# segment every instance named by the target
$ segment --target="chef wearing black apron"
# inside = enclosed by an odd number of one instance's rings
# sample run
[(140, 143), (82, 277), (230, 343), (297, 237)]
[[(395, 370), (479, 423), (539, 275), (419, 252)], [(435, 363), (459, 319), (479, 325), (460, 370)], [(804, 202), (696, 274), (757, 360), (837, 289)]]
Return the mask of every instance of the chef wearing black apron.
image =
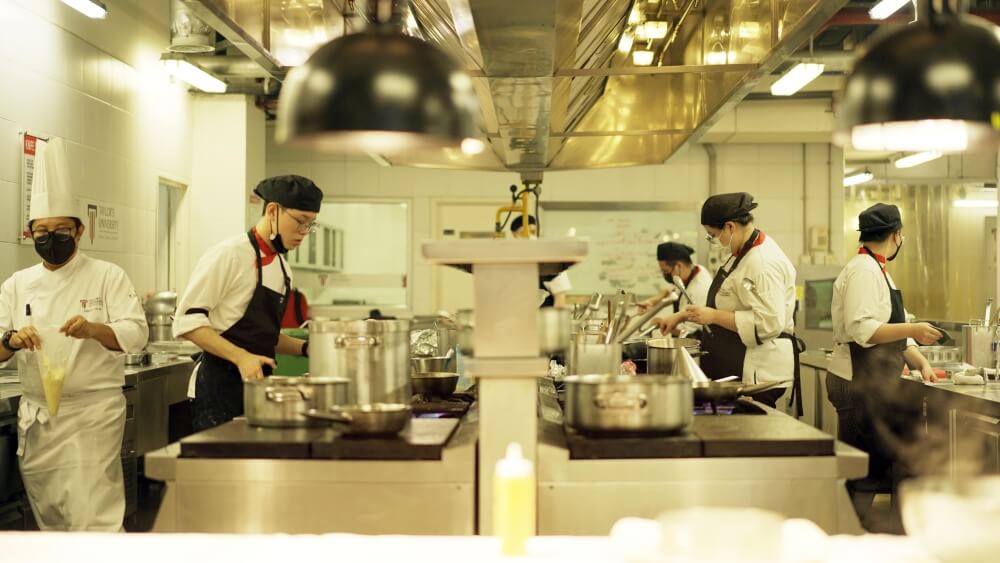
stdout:
[(673, 315), (654, 319), (663, 334), (672, 333), (676, 336), (694, 336), (701, 327), (692, 323), (682, 324), (686, 316), (682, 311), (687, 304), (706, 305), (707, 295), (712, 281), (711, 276), (705, 268), (693, 262), (692, 257), (695, 250), (689, 246), (679, 242), (665, 242), (657, 245), (657, 259), (664, 281), (668, 283), (668, 287), (650, 299), (638, 304), (641, 312), (678, 290), (675, 286), (675, 276), (683, 284), (684, 292), (673, 304)]
[(713, 196), (706, 201), (702, 209), (701, 222), (708, 235), (709, 242), (731, 255), (718, 271), (709, 289), (706, 306), (690, 305), (685, 308), (689, 321), (710, 326), (710, 331), (701, 331), (702, 350), (708, 353), (701, 358), (701, 366), (707, 376), (713, 379), (735, 376), (747, 384), (780, 382), (777, 388), (754, 395), (754, 399), (773, 407), (788, 387), (793, 385), (798, 396), (798, 355), (801, 349), (793, 334), (795, 302), (795, 269), (778, 245), (754, 226), (752, 212), (757, 206), (749, 193), (731, 193)]
[[(540, 307), (544, 308), (557, 306), (566, 307), (565, 296), (572, 288), (568, 275), (565, 271), (553, 275), (539, 276), (539, 285)], [(523, 215), (519, 215), (512, 220), (510, 229), (515, 238), (524, 237), (523, 229), (525, 228)], [(533, 215), (527, 215), (528, 219), (529, 238), (537, 238), (537, 221)]]
[(869, 453), (869, 473), (868, 478), (847, 482), (855, 507), (863, 521), (876, 492), (887, 488), (908, 472), (904, 463), (899, 465), (901, 451), (917, 439), (922, 403), (919, 387), (904, 384), (900, 379), (905, 363), (919, 369), (925, 380), (933, 380), (933, 370), (916, 347), (916, 341), (929, 345), (941, 338), (941, 333), (926, 323), (907, 323), (902, 294), (895, 286), (886, 269), (886, 263), (896, 258), (903, 242), (901, 217), (897, 206), (878, 203), (859, 215), (861, 248), (835, 280), (832, 307), (835, 346), (826, 383), (828, 395), (838, 414), (838, 439)]
[(243, 414), (243, 381), (270, 375), (276, 354), (308, 356), (308, 343), (280, 333), (280, 325), (292, 287), (291, 270), (284, 257), (285, 253), (299, 246), (307, 235), (315, 230), (315, 221), (322, 199), (322, 191), (310, 180), (300, 176), (289, 175), (269, 178), (259, 183), (253, 192), (264, 201), (264, 211), (256, 226), (248, 232), (223, 242), (208, 250), (201, 259), (179, 303), (173, 329), (176, 337), (190, 340), (202, 349), (193, 377), (193, 428), (198, 431), (217, 426)]

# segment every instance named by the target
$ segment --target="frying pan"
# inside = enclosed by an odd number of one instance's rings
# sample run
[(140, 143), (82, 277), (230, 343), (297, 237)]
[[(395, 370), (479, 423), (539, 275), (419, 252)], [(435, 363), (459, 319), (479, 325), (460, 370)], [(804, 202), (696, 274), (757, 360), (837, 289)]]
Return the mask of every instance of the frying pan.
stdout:
[(694, 391), (694, 399), (697, 404), (709, 402), (714, 404), (734, 401), (742, 396), (750, 396), (774, 388), (784, 382), (778, 381), (755, 384), (747, 384), (737, 381), (718, 382), (714, 381), (707, 382), (696, 382), (692, 383)]

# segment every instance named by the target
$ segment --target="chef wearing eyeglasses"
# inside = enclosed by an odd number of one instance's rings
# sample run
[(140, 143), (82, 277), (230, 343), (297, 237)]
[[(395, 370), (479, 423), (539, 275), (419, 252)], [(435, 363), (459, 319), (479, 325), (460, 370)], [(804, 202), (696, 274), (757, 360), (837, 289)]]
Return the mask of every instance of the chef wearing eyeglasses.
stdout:
[(249, 232), (231, 238), (209, 249), (202, 257), (178, 305), (173, 328), (174, 337), (190, 340), (203, 351), (193, 374), (189, 396), (193, 396), (193, 426), (196, 432), (217, 426), (243, 414), (243, 382), (267, 376), (275, 368), (275, 354), (308, 356), (308, 342), (280, 334), (281, 321), (292, 286), (291, 269), (284, 256), (287, 252), (299, 246), (307, 235), (314, 232), (323, 194), (313, 181), (301, 176), (287, 175), (264, 179), (253, 192), (265, 202), (261, 219)]
[(751, 194), (745, 193), (729, 193), (712, 196), (703, 204), (701, 221), (711, 245), (722, 249), (726, 261), (718, 271), (708, 292), (705, 306), (694, 304), (686, 306), (687, 321), (711, 327), (701, 333), (702, 348), (709, 353), (701, 359), (701, 367), (711, 379), (736, 376), (747, 384), (780, 382), (776, 388), (753, 395), (754, 399), (773, 407), (784, 392), (797, 380), (799, 347), (793, 335), (796, 296), (794, 267), (774, 239), (755, 227), (752, 211), (758, 207)]

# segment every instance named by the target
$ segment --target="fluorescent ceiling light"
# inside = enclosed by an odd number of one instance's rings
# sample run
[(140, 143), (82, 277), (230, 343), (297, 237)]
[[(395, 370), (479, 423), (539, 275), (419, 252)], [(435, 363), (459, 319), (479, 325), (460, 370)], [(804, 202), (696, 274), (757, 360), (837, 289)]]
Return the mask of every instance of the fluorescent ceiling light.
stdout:
[(107, 7), (99, 0), (62, 0), (63, 3), (90, 18), (97, 19), (104, 19), (107, 14)]
[(825, 66), (824, 64), (810, 63), (798, 63), (786, 72), (771, 86), (770, 91), (772, 95), (779, 96), (791, 96), (823, 73)]
[(628, 23), (633, 25), (638, 23), (642, 20), (642, 15), (639, 9), (636, 7), (629, 13)]
[(937, 151), (925, 151), (904, 156), (894, 160), (893, 164), (897, 168), (910, 168), (935, 160), (942, 157), (944, 153)]
[(844, 177), (843, 184), (845, 187), (849, 187), (871, 181), (875, 176), (868, 170), (853, 174)]
[(854, 126), (851, 131), (851, 143), (856, 149), (866, 151), (894, 151), (917, 152), (929, 151), (950, 152), (959, 152), (968, 149), (970, 138), (974, 132), (970, 130), (970, 123), (961, 120), (929, 119), (927, 120), (861, 124)]
[(998, 200), (962, 199), (954, 200), (953, 206), (956, 208), (998, 208)]
[(226, 92), (227, 87), (226, 83), (202, 69), (184, 60), (176, 59), (165, 59), (161, 62), (171, 75), (200, 90), (210, 93), (222, 93)]
[(669, 30), (669, 23), (666, 21), (646, 21), (643, 26), (645, 36), (649, 39), (662, 39), (666, 37)]
[(896, 12), (904, 6), (910, 4), (911, 0), (882, 0), (869, 9), (869, 16), (875, 20), (884, 20)]
[(618, 43), (618, 47), (619, 52), (624, 53), (628, 53), (631, 49), (634, 41), (632, 35), (626, 31), (622, 35)]
[(654, 52), (649, 50), (637, 50), (632, 53), (633, 64), (637, 66), (647, 66), (653, 63), (654, 56)]

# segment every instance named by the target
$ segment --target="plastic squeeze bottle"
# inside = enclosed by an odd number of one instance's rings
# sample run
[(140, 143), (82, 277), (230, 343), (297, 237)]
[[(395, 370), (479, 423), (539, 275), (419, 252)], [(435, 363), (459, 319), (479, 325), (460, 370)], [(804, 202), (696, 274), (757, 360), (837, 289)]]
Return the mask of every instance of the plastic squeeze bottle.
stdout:
[(535, 534), (536, 528), (535, 516), (536, 488), (534, 470), (532, 462), (524, 458), (520, 444), (511, 442), (507, 447), (505, 458), (496, 463), (493, 486), (493, 524), (495, 536), (500, 539), (502, 554), (506, 556), (525, 556), (527, 539)]

